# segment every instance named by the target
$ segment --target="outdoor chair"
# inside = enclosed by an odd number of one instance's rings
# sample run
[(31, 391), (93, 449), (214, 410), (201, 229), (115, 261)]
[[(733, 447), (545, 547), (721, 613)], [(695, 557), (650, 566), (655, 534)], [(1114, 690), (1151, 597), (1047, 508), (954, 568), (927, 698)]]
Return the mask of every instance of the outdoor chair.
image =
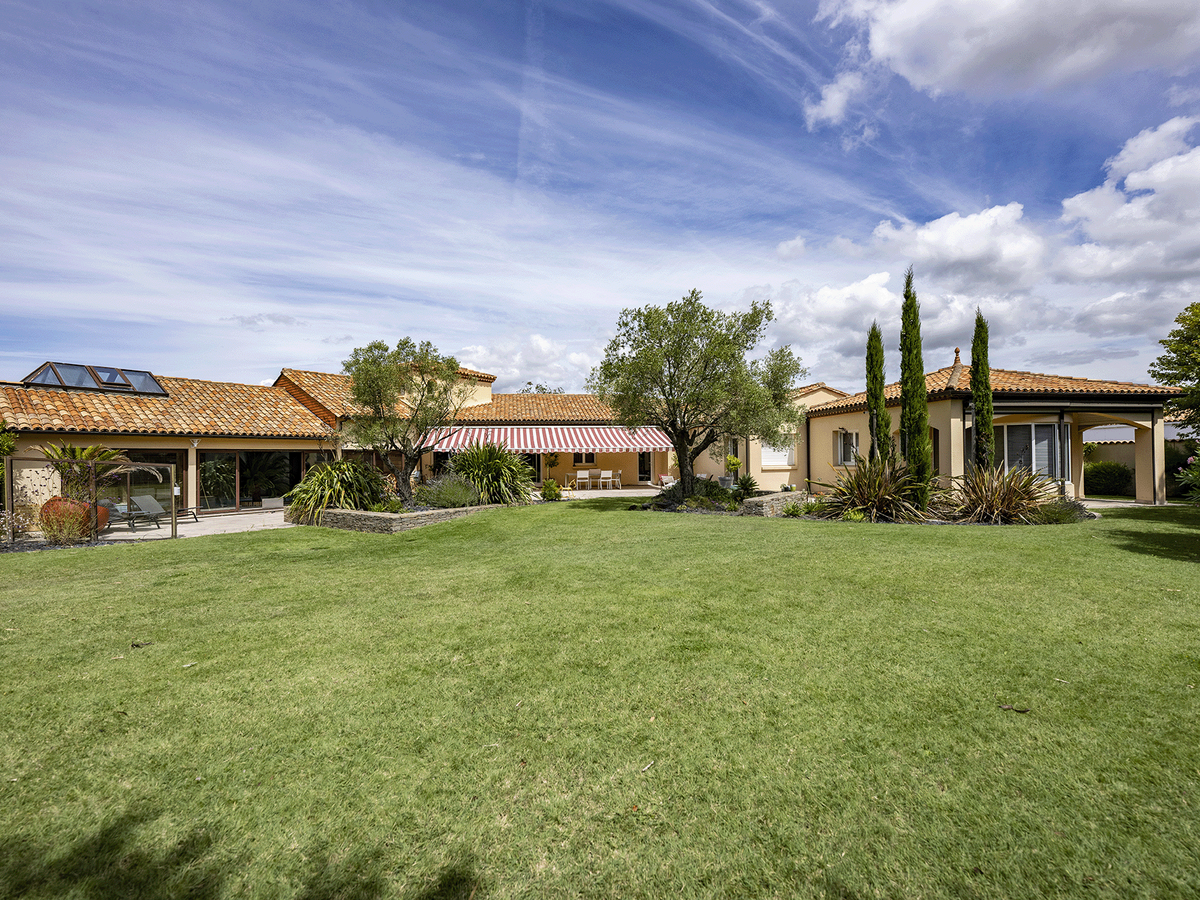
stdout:
[(151, 522), (161, 529), (159, 518), (163, 516), (169, 516), (169, 514), (153, 496), (147, 495), (131, 497), (132, 504), (138, 508), (130, 512), (131, 516)]
[(115, 524), (120, 523), (128, 523), (131, 530), (135, 530), (134, 524), (134, 520), (126, 511), (121, 508), (110, 499), (101, 499), (97, 504), (108, 510), (108, 525), (105, 527), (111, 527)]
[(586, 470), (581, 471), (577, 471), (575, 477), (575, 487), (578, 489), (590, 489), (590, 473)]
[(190, 515), (196, 523), (198, 520), (198, 516), (195, 508), (187, 507), (181, 507), (176, 509), (176, 513), (177, 519), (181, 519), (186, 516)]
[(611, 490), (614, 484), (613, 479), (613, 472), (610, 470), (603, 470), (600, 474), (598, 481), (599, 488), (604, 488), (606, 483)]
[(621, 475), (622, 477), (622, 470), (616, 470), (614, 477), (614, 485), (617, 490), (622, 489)]

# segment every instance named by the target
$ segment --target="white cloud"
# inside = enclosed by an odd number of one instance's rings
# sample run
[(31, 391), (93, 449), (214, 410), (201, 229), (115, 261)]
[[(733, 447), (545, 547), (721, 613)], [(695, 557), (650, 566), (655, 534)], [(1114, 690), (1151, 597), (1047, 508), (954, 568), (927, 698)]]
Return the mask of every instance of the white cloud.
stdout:
[(790, 240), (781, 242), (776, 247), (776, 255), (783, 260), (792, 260), (804, 255), (806, 251), (806, 244), (805, 240), (802, 236), (798, 236)]
[(586, 378), (599, 356), (600, 347), (593, 348), (591, 353), (572, 349), (568, 345), (535, 333), (521, 340), (501, 340), (465, 347), (456, 354), (461, 365), (498, 376), (493, 388), (496, 393), (516, 392), (528, 382), (547, 384), (550, 388), (562, 387), (569, 393), (583, 392)]
[(1145, 169), (1156, 163), (1185, 152), (1191, 147), (1186, 139), (1188, 134), (1200, 120), (1194, 117), (1176, 117), (1156, 128), (1146, 129), (1127, 141), (1118, 155), (1107, 161), (1105, 165), (1111, 180), (1119, 181), (1131, 173)]
[(835, 25), (845, 21), (856, 22), (868, 31), (867, 49), (873, 62), (887, 66), (918, 89), (934, 93), (952, 91), (989, 95), (1005, 95), (1040, 87), (1056, 86), (1147, 69), (1168, 70), (1195, 60), (1200, 50), (1200, 5), (1193, 0), (1097, 0), (1069, 3), (1028, 0), (823, 0), (817, 17)]
[(1045, 253), (1045, 242), (1035, 229), (1023, 222), (1023, 206), (1016, 202), (964, 216), (954, 212), (923, 225), (905, 223), (898, 227), (889, 222), (883, 222), (873, 231), (876, 240), (928, 271), (961, 286), (991, 284), (1007, 289), (1031, 286), (1042, 273), (1042, 260)]
[(1156, 129), (1149, 129), (1128, 140), (1120, 153), (1108, 162), (1109, 177), (1103, 185), (1064, 200), (1062, 220), (1076, 227), (1085, 239), (1081, 244), (1063, 250), (1056, 263), (1060, 279), (1168, 283), (1200, 275), (1200, 148), (1189, 148), (1185, 138), (1198, 120), (1193, 118), (1175, 118)]
[(863, 91), (865, 82), (863, 74), (854, 70), (841, 73), (835, 81), (826, 85), (822, 88), (820, 101), (816, 103), (806, 102), (804, 108), (807, 127), (811, 130), (825, 123), (836, 125), (842, 123), (846, 117), (848, 106), (855, 97)]

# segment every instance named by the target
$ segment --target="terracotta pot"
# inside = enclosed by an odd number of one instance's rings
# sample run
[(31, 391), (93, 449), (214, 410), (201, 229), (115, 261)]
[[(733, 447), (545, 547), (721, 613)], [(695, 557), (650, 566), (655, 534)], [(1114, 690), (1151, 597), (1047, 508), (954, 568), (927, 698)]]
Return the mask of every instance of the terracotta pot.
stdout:
[[(66, 523), (78, 520), (80, 528), (86, 531), (90, 528), (90, 512), (91, 508), (86, 502), (60, 497), (54, 497), (47, 501), (41, 508), (41, 519), (55, 526), (61, 527)], [(107, 508), (98, 505), (96, 509), (97, 519), (97, 531), (103, 530), (108, 526), (109, 512)]]

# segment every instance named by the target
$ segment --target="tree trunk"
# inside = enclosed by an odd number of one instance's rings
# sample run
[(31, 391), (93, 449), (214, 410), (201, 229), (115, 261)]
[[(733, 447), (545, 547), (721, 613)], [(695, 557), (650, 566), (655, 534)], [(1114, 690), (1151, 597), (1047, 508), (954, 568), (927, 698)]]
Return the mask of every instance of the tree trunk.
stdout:
[(409, 474), (413, 471), (407, 456), (402, 456), (404, 461), (402, 466), (397, 466), (393, 461), (390, 453), (382, 454), (385, 465), (395, 479), (396, 487), (396, 493), (405, 504), (410, 504), (413, 500)]

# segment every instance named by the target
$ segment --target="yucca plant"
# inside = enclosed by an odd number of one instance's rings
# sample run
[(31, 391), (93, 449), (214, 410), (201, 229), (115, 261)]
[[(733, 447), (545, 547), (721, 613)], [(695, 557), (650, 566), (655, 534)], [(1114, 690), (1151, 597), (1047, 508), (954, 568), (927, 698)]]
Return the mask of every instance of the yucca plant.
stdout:
[(330, 508), (353, 509), (367, 509), (383, 501), (388, 495), (387, 482), (383, 475), (374, 467), (356, 460), (343, 459), (321, 464), (309, 469), (303, 480), (284, 496), (291, 506), (291, 517), (297, 524), (319, 524), (324, 510)]
[(853, 518), (857, 513), (870, 521), (919, 522), (928, 517), (914, 500), (916, 479), (902, 461), (881, 457), (871, 460), (855, 455), (853, 465), (838, 473), (835, 483), (815, 483), (823, 490), (820, 516), (831, 518)]
[(479, 493), (481, 502), (485, 504), (510, 504), (531, 502), (532, 497), (534, 470), (521, 455), (492, 443), (476, 443), (469, 446), (452, 457), (450, 465), (453, 473), (469, 481)]
[(949, 496), (949, 515), (955, 519), (968, 522), (983, 522), (995, 524), (1035, 523), (1042, 520), (1038, 509), (1052, 498), (1056, 483), (1051, 479), (1023, 467), (1014, 468), (1006, 472), (996, 468), (975, 467), (959, 478)]

